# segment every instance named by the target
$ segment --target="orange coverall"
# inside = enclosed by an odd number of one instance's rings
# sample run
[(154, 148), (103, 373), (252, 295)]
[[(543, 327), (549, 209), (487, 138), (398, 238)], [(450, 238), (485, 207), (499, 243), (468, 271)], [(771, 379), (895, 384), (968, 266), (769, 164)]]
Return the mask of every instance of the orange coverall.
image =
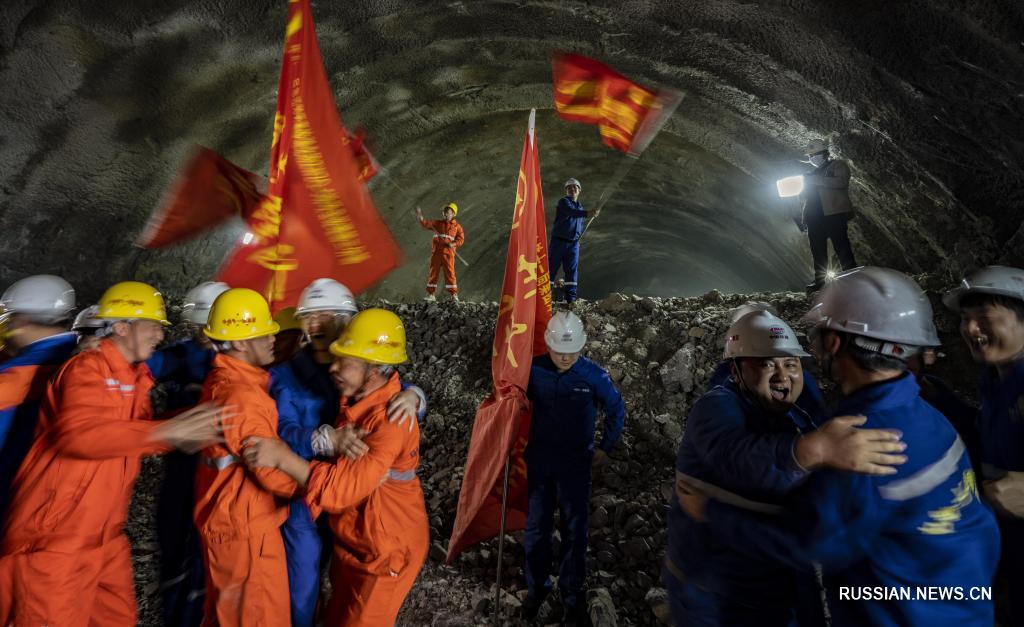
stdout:
[(415, 472), (419, 462), (419, 425), (412, 429), (387, 422), (386, 411), (388, 401), (402, 390), (398, 375), (393, 374), (386, 385), (350, 405), (344, 398), (337, 426), (352, 424), (371, 431), (364, 439), (370, 451), (357, 461), (341, 457), (332, 462), (313, 460), (311, 464), (306, 498), (315, 519), (321, 511), (327, 512), (335, 543), (330, 573), (333, 592), (327, 606), (325, 625), (351, 627), (393, 625), (403, 602), (426, 559), (429, 545), (429, 530), (422, 489)]
[[(433, 295), (437, 287), (437, 283), (442, 267), (445, 273), (446, 281), (445, 288), (453, 295), (457, 295), (459, 291), (455, 271), (455, 250), (464, 244), (464, 230), (454, 218), (450, 221), (440, 220), (424, 220), (420, 222), (423, 228), (434, 232), (426, 292)], [(454, 248), (448, 245), (453, 244)]]
[(151, 431), (160, 424), (153, 421), (149, 393), (154, 383), (146, 364), (130, 364), (110, 340), (102, 340), (99, 349), (82, 353), (68, 360), (48, 387), (42, 403), (34, 442), (15, 478), (9, 512), (0, 540), (0, 625), (107, 626), (136, 625), (136, 609), (129, 543), (122, 531), (142, 456), (167, 450), (167, 446), (151, 441)]
[(290, 602), (284, 545), (279, 528), (287, 517), (290, 500), (298, 486), (285, 474), (273, 468), (246, 468), (242, 455), (242, 443), (247, 437), (277, 438), (277, 412), (275, 403), (268, 393), (270, 375), (266, 370), (218, 353), (204, 387), (202, 401), (212, 401), (236, 413), (224, 433), (225, 442), (203, 449), (197, 469), (194, 518), (204, 549), (207, 584), (203, 625), (273, 626), (290, 625)]

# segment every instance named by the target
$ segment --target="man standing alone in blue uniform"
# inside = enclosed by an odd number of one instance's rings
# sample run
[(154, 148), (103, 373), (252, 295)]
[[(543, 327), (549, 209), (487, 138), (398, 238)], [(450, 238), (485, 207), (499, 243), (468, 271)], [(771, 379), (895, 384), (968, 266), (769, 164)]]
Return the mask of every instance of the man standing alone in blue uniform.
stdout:
[[(525, 540), (528, 595), (522, 610), (522, 619), (533, 622), (552, 586), (549, 576), (552, 564), (552, 534), (555, 509), (558, 504), (560, 520), (561, 553), (558, 582), (564, 611), (562, 623), (566, 625), (586, 624), (586, 606), (584, 590), (591, 476), (591, 466), (603, 463), (623, 432), (625, 410), (623, 399), (604, 369), (580, 354), (586, 341), (583, 323), (573, 312), (558, 312), (549, 321), (544, 337), (550, 353), (534, 358), (527, 393), (533, 408), (528, 444), (524, 455), (527, 467), (529, 501)], [(604, 429), (599, 447), (595, 450), (595, 424), (598, 407), (604, 411)]]
[(578, 200), (581, 192), (581, 184), (577, 179), (571, 178), (566, 181), (564, 187), (566, 194), (557, 204), (555, 220), (553, 224), (548, 254), (552, 281), (562, 267), (564, 282), (564, 300), (568, 303), (573, 303), (577, 298), (577, 290), (579, 255), (579, 241), (585, 228), (585, 219), (590, 216), (597, 217), (601, 211), (587, 212)]

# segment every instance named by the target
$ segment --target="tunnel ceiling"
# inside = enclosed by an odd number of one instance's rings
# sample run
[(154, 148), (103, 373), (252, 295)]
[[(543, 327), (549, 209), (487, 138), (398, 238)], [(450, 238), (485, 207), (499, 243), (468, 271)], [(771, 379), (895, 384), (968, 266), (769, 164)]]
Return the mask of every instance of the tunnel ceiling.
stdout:
[[(615, 291), (665, 295), (798, 288), (811, 275), (806, 242), (790, 220), (796, 204), (773, 197), (774, 179), (801, 171), (798, 150), (812, 137), (827, 136), (853, 170), (852, 197), (861, 214), (850, 226), (860, 261), (949, 275), (977, 262), (1022, 262), (1024, 202), (1024, 7), (1017, 0), (816, 2), (812, 1), (407, 2), (319, 1), (313, 5), (326, 68), (345, 125), (366, 127), (371, 147), (385, 170), (370, 183), (373, 195), (406, 253), (406, 262), (374, 291), (385, 298), (416, 298), (422, 291), (430, 239), (411, 218), (414, 205), (434, 214), (449, 199), (459, 203), (467, 236), (460, 284), (469, 298), (496, 299), (528, 109), (537, 107), (541, 168), (549, 220), (567, 176), (582, 179), (584, 204), (593, 205), (626, 157), (602, 146), (593, 127), (561, 121), (553, 111), (549, 57), (553, 50), (570, 50), (600, 59), (640, 82), (679, 89), (686, 97), (666, 127), (618, 187), (584, 243), (580, 290), (585, 298)], [(131, 244), (192, 143), (208, 145), (244, 167), (266, 173), (287, 2), (238, 0), (94, 2), (12, 0), (0, 5), (0, 284), (37, 271), (63, 274), (90, 297), (116, 279), (135, 275), (177, 293), (214, 273), (237, 231), (230, 228), (178, 248), (154, 252), (134, 249)]]

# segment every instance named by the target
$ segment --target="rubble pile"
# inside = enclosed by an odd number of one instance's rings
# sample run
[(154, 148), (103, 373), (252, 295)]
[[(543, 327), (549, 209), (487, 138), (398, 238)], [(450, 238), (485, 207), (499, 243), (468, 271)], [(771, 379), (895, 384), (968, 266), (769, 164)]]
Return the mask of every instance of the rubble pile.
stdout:
[[(624, 434), (608, 465), (595, 474), (590, 525), (588, 598), (593, 624), (602, 626), (656, 624), (665, 607), (659, 576), (666, 543), (666, 490), (670, 489), (674, 457), (691, 404), (701, 395), (720, 357), (731, 309), (749, 300), (769, 301), (794, 327), (809, 305), (804, 294), (780, 293), (725, 295), (712, 291), (697, 298), (661, 298), (612, 295), (598, 302), (577, 302), (575, 310), (585, 322), (589, 339), (584, 353), (607, 369), (625, 398), (627, 414)], [(422, 427), (422, 460), (419, 472), (426, 498), (432, 541), (428, 561), (400, 616), (400, 625), (469, 625), (490, 623), (497, 561), (497, 541), (484, 543), (464, 552), (449, 565), (444, 564), (447, 542), (451, 534), (475, 410), (490, 391), (490, 359), (497, 303), (431, 303), (397, 304), (380, 301), (373, 304), (395, 310), (407, 326), (410, 362), (400, 369), (403, 379), (423, 387), (431, 405)], [(155, 590), (157, 560), (150, 550), (153, 494), (160, 479), (159, 462), (147, 462), (128, 529), (135, 545), (137, 578), (143, 622), (159, 603)], [(526, 597), (521, 532), (506, 535), (502, 606), (505, 616), (518, 616), (518, 607)], [(955, 325), (939, 320), (948, 346)]]

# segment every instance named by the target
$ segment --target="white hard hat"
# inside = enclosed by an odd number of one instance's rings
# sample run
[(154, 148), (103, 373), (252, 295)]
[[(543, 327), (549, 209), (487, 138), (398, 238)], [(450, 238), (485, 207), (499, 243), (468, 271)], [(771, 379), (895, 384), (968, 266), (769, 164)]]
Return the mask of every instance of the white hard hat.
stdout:
[(810, 355), (803, 350), (792, 328), (780, 318), (765, 309), (751, 311), (734, 322), (727, 331), (723, 359), (730, 359), (742, 357), (805, 357)]
[(203, 282), (189, 291), (186, 295), (182, 313), (186, 320), (194, 324), (203, 326), (207, 324), (210, 310), (216, 298), (230, 288), (225, 282)]
[(72, 331), (77, 331), (81, 329), (93, 329), (102, 328), (107, 324), (106, 320), (95, 318), (99, 311), (99, 305), (92, 305), (80, 311), (75, 318), (72, 327)]
[(303, 291), (299, 299), (296, 309), (296, 316), (301, 316), (306, 313), (325, 311), (326, 312), (338, 312), (359, 313), (353, 294), (347, 287), (335, 280), (328, 278), (318, 278), (309, 284)]
[(777, 310), (769, 303), (761, 301), (748, 301), (730, 311), (730, 324), (733, 324), (741, 318), (752, 312), (762, 311), (766, 311), (775, 316), (779, 316)]
[(75, 306), (75, 291), (67, 281), (60, 277), (52, 275), (33, 275), (20, 280), (11, 285), (0, 298), (0, 306), (9, 314), (25, 314), (41, 323), (56, 323), (66, 320)]
[(804, 153), (807, 156), (827, 151), (829, 147), (826, 141), (822, 139), (813, 139), (805, 146)]
[(946, 293), (942, 299), (945, 306), (954, 311), (958, 311), (961, 299), (969, 293), (979, 293), (1003, 296), (1024, 301), (1024, 270), (1016, 268), (1003, 266), (988, 266), (967, 275), (959, 286)]
[(570, 186), (570, 185), (574, 185), (581, 188), (582, 190), (582, 186), (581, 184), (578, 180), (574, 178), (571, 178), (567, 180), (563, 186), (563, 188), (566, 188)]
[(587, 339), (582, 321), (575, 313), (562, 311), (557, 313), (549, 320), (545, 333), (545, 342), (550, 349), (558, 353), (575, 353), (581, 351), (585, 344)]
[[(815, 326), (882, 341), (876, 346), (858, 345), (890, 355), (886, 342), (916, 347), (936, 346), (940, 344), (934, 323), (931, 304), (922, 289), (905, 274), (886, 268), (866, 266), (839, 275), (825, 287), (819, 298), (802, 320)], [(892, 356), (900, 356), (898, 350)]]

